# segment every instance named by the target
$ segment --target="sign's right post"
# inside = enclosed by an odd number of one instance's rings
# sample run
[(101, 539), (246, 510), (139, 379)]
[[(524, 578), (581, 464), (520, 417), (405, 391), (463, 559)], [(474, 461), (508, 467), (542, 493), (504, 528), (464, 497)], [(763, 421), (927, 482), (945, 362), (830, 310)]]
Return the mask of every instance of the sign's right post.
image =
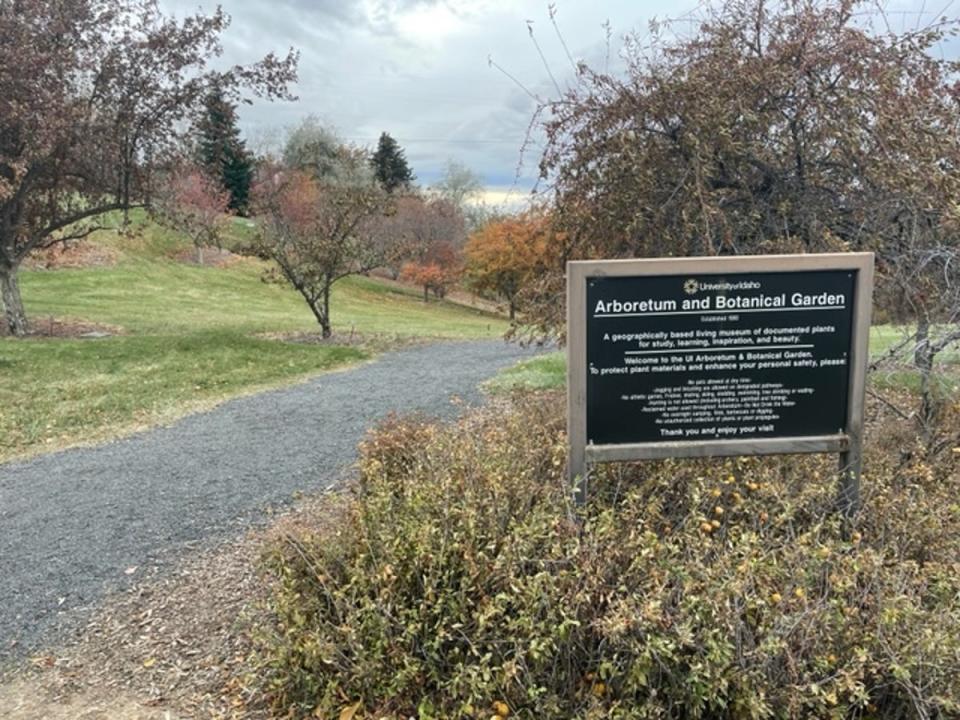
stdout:
[(860, 484), (862, 472), (862, 453), (866, 384), (866, 377), (869, 361), (869, 336), (872, 319), (872, 300), (874, 277), (874, 259), (872, 254), (863, 254), (863, 260), (858, 270), (854, 298), (854, 320), (850, 382), (850, 400), (848, 408), (847, 431), (850, 445), (839, 456), (840, 474), (840, 491), (839, 500), (840, 510), (849, 518), (860, 508)]

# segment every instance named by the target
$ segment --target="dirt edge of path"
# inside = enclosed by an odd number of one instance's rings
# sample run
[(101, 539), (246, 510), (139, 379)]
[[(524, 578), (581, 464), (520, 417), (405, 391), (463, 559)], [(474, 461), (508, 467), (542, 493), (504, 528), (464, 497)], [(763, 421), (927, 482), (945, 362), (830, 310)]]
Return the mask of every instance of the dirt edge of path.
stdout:
[(6, 720), (187, 720), (196, 719), (264, 720), (270, 713), (251, 676), (255, 671), (255, 644), (252, 636), (270, 620), (265, 604), (270, 582), (260, 570), (262, 550), (275, 538), (309, 529), (321, 532), (338, 514), (345, 500), (344, 491), (328, 491), (298, 499), (292, 508), (274, 517), (269, 524), (205, 549), (190, 552), (169, 568), (129, 568), (131, 574), (141, 573), (143, 577), (127, 590), (107, 597), (87, 623), (65, 645), (46, 649), (0, 676), (0, 709)]

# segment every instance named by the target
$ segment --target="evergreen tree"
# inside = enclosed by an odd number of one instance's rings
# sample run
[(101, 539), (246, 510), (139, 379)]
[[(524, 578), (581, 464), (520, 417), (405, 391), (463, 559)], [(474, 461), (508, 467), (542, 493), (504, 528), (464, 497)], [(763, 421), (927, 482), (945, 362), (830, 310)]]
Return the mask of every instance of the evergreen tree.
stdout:
[(219, 180), (224, 189), (230, 193), (229, 208), (243, 215), (248, 204), (253, 172), (253, 160), (240, 136), (235, 105), (228, 100), (220, 89), (214, 89), (206, 98), (204, 115), (198, 124), (199, 138), (199, 162), (211, 175)]
[(409, 188), (415, 178), (407, 163), (403, 149), (399, 145), (387, 132), (383, 132), (380, 137), (377, 149), (370, 161), (376, 178), (387, 192), (391, 193), (398, 188)]

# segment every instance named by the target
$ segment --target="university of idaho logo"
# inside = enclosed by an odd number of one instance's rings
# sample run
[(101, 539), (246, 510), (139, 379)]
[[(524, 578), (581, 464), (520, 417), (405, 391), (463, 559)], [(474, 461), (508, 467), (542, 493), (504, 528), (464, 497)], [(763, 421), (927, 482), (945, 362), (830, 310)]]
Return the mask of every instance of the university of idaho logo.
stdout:
[(699, 289), (699, 282), (694, 279), (690, 279), (685, 282), (683, 287), (686, 294), (693, 295), (697, 293)]

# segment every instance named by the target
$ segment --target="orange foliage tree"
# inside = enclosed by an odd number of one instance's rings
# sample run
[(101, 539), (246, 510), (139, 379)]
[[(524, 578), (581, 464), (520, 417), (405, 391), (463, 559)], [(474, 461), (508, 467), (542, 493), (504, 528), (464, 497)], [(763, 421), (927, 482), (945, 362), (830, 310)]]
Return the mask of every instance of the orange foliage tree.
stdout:
[(533, 212), (521, 216), (492, 221), (471, 235), (465, 249), (465, 271), (470, 284), (479, 291), (494, 294), (504, 299), (508, 306), (510, 319), (514, 321), (521, 291), (533, 282), (543, 269), (550, 237), (548, 218), (541, 214)]

